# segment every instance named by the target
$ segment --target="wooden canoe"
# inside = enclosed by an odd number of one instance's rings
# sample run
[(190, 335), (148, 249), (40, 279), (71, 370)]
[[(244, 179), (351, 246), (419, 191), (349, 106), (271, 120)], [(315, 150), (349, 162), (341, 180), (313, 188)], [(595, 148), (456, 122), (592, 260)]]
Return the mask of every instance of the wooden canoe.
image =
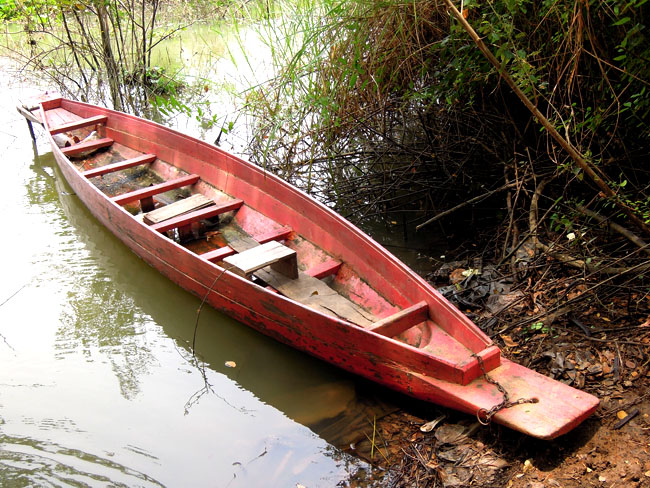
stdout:
[[(413, 397), (476, 415), (482, 420), (491, 420), (538, 438), (551, 439), (571, 430), (595, 411), (599, 399), (502, 358), (498, 347), (474, 323), (444, 299), (435, 289), (360, 230), (323, 205), (270, 173), (221, 149), (155, 123), (111, 110), (58, 97), (41, 101), (35, 120), (44, 123), (58, 165), (71, 187), (96, 218), (145, 261), (179, 285), (238, 320), (271, 337), (331, 363)], [(67, 139), (80, 142), (60, 148), (53, 137), (64, 133)], [(504, 390), (512, 401), (526, 402), (504, 405)]]

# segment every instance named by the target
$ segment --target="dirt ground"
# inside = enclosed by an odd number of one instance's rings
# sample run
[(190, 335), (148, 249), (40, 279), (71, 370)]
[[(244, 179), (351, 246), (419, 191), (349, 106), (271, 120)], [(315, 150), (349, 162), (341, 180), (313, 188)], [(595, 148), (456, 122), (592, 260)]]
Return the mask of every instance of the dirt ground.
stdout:
[[(351, 447), (355, 454), (367, 459), (380, 469), (371, 477), (379, 486), (400, 487), (495, 487), (518, 488), (587, 487), (650, 487), (650, 297), (637, 289), (618, 287), (612, 292), (587, 295), (591, 285), (603, 279), (595, 276), (594, 281), (582, 280), (575, 286), (575, 274), (565, 273), (543, 283), (532, 280), (515, 290), (523, 300), (505, 314), (482, 306), (463, 310), (493, 335), (504, 356), (539, 372), (597, 396), (601, 402), (595, 414), (574, 430), (553, 441), (537, 440), (496, 425), (482, 426), (474, 418), (441, 408), (437, 425), (422, 427), (439, 415), (431, 415), (431, 407), (405, 402), (402, 409), (377, 420), (371, 437), (370, 433)], [(550, 316), (539, 313), (557, 303), (558, 289), (564, 288), (564, 299), (586, 295), (567, 311)], [(369, 480), (351, 482), (350, 486), (366, 486)], [(457, 268), (446, 272), (452, 281)], [(458, 306), (469, 305), (462, 298)]]

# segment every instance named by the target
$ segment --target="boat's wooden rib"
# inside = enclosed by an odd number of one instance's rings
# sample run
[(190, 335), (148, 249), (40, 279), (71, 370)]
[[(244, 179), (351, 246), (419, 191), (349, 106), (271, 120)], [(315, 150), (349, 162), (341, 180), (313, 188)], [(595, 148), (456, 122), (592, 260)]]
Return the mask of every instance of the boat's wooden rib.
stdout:
[[(60, 149), (48, 131), (54, 155), (67, 181), (93, 214), (131, 249), (170, 279), (233, 317), (278, 340), (406, 394), (476, 415), (498, 405), (504, 398), (495, 381), (509, 393), (510, 399), (535, 398), (539, 401), (497, 410), (492, 420), (545, 440), (567, 432), (593, 413), (599, 403), (596, 398), (501, 358), (500, 351), (491, 339), (429, 285), (356, 227), (277, 177), (214, 146), (137, 117), (61, 98), (40, 101), (39, 115), (23, 109), (25, 116), (41, 120), (47, 131), (85, 127), (89, 120), (102, 123), (103, 144), (114, 146), (107, 152), (88, 155), (88, 151), (98, 147), (98, 140)], [(191, 192), (220, 203), (201, 209), (192, 209), (193, 202), (172, 201), (147, 223), (145, 212), (154, 211), (153, 196), (193, 184)], [(259, 244), (283, 240), (286, 245), (270, 245), (292, 259), (292, 276), (299, 267), (298, 278), (289, 277), (269, 267), (256, 268), (269, 262)], [(202, 241), (178, 243), (171, 234), (196, 238), (202, 227), (194, 223), (228, 210), (236, 210), (218, 223)], [(243, 256), (261, 259), (242, 270), (244, 275), (254, 272), (255, 282), (227, 270), (228, 257), (254, 249)], [(141, 171), (96, 178), (138, 164), (152, 163)], [(142, 212), (134, 215), (115, 206), (140, 201)], [(74, 163), (67, 156), (86, 155), (85, 160)], [(118, 156), (126, 161), (110, 164)], [(178, 227), (178, 233), (163, 232)], [(169, 203), (167, 195), (157, 199)]]
[(237, 199), (229, 202), (222, 203), (174, 217), (152, 225), (151, 228), (159, 232), (163, 232), (188, 225), (199, 220), (208, 219), (239, 208), (244, 204), (242, 200)]
[(336, 274), (341, 267), (342, 266), (342, 262), (332, 259), (326, 261), (313, 266), (304, 272), (313, 278), (322, 279), (329, 276)]
[(292, 230), (290, 227), (282, 227), (282, 228), (269, 231), (265, 233), (258, 236), (253, 237), (258, 243), (263, 244), (272, 241), (278, 241), (287, 240), (291, 236)]
[(190, 186), (196, 184), (200, 178), (198, 175), (189, 175), (173, 179), (171, 179), (162, 183), (154, 185), (113, 197), (112, 198), (113, 202), (119, 205), (125, 205), (172, 190), (186, 186)]
[(119, 171), (154, 162), (156, 160), (156, 156), (152, 154), (145, 154), (140, 156), (122, 161), (102, 166), (88, 170), (82, 172), (82, 175), (87, 178), (91, 178), (105, 175), (110, 173)]
[(87, 141), (81, 142), (77, 144), (67, 147), (61, 149), (62, 153), (67, 156), (74, 156), (83, 153), (95, 151), (95, 150), (111, 146), (114, 142), (114, 140), (110, 138), (100, 138)]
[(54, 127), (49, 130), (50, 134), (53, 135), (66, 132), (71, 131), (82, 128), (106, 123), (108, 117), (104, 115), (99, 115), (83, 119), (58, 126)]
[(400, 334), (410, 328), (427, 320), (428, 319), (429, 305), (424, 301), (421, 302), (400, 311), (390, 316), (375, 322), (370, 328), (373, 332), (390, 337), (394, 337)]

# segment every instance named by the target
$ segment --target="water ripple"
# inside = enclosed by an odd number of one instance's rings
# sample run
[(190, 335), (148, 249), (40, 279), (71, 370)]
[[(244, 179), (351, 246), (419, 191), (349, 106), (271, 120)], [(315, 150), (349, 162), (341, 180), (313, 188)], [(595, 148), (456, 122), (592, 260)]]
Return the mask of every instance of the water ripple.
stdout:
[(27, 438), (22, 438), (0, 435), (0, 486), (32, 486), (51, 487), (70, 486), (74, 487), (99, 486), (130, 487), (162, 487), (161, 483), (149, 476), (106, 458), (74, 449), (70, 449), (56, 444)]

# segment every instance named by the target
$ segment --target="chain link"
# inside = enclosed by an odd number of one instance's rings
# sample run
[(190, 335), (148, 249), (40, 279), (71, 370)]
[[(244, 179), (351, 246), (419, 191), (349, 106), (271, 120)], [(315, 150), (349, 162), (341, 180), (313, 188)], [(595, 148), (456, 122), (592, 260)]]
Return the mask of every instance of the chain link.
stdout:
[(476, 354), (471, 355), (476, 358), (484, 377), (487, 382), (494, 385), (502, 395), (502, 401), (489, 409), (481, 408), (476, 412), (477, 420), (483, 425), (490, 425), (492, 418), (496, 413), (505, 408), (509, 408), (516, 405), (527, 403), (538, 403), (538, 398), (521, 398), (511, 402), (507, 391), (500, 383), (489, 376), (486, 370), (482, 357)]

